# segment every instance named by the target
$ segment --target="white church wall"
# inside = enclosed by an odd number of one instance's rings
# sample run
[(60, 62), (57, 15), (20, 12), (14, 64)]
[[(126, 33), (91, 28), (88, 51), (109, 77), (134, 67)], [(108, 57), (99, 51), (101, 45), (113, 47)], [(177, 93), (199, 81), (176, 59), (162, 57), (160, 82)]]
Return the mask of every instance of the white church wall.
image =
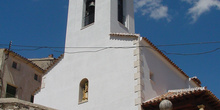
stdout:
[[(40, 91), (40, 93), (35, 96), (35, 102), (44, 105), (61, 110), (75, 109), (78, 110), (90, 109), (99, 110), (103, 109), (108, 110), (119, 110), (126, 109), (135, 110), (134, 101), (135, 97), (134, 90), (134, 79), (133, 74), (135, 71), (133, 65), (133, 49), (109, 49), (111, 50), (106, 50), (96, 53), (83, 53), (70, 55), (66, 55), (62, 61), (53, 69), (45, 76), (45, 88)], [(79, 83), (83, 78), (87, 78), (89, 81), (89, 98), (87, 103), (78, 104), (79, 93)], [(125, 41), (116, 41), (119, 43), (123, 43)], [(100, 103), (100, 105), (96, 105)], [(131, 42), (128, 43), (131, 44)]]
[[(144, 86), (143, 91), (145, 100), (147, 100), (157, 96), (165, 93), (169, 90), (176, 89), (188, 88), (189, 86), (189, 84), (188, 77), (185, 76), (181, 73), (169, 62), (165, 59), (157, 52), (151, 47), (142, 47), (141, 50), (142, 63), (143, 73), (144, 73), (142, 79), (144, 83)], [(141, 44), (145, 46), (149, 46), (145, 40), (143, 40), (142, 39)], [(192, 84), (192, 85), (190, 86), (195, 87), (197, 86)]]
[[(65, 48), (65, 54), (63, 60), (58, 63), (55, 67), (44, 76), (45, 87), (35, 96), (35, 103), (36, 103), (50, 107), (60, 110), (128, 110), (136, 110), (135, 101), (136, 95), (134, 92), (135, 81), (134, 80), (134, 74), (136, 70), (133, 65), (135, 58), (133, 54), (134, 48), (124, 49), (126, 48), (104, 48), (107, 47), (128, 47), (133, 46), (133, 40), (136, 38), (126, 37), (118, 37), (108, 35), (112, 32), (110, 28), (110, 9), (112, 0), (95, 0), (95, 22), (87, 26), (83, 27), (82, 22), (83, 2), (78, 0), (69, 0), (69, 11), (67, 28), (66, 43), (65, 47), (89, 47), (87, 48)], [(79, 104), (79, 87), (80, 81), (85, 78), (87, 78), (89, 82), (88, 98), (88, 102), (82, 103)], [(115, 28), (117, 30), (121, 28)]]

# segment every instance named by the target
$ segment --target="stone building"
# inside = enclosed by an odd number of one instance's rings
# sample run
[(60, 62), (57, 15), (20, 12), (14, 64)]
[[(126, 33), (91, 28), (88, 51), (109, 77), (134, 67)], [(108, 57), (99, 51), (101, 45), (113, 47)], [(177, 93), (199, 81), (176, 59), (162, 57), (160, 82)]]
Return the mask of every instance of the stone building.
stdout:
[[(201, 83), (199, 79), (195, 77), (191, 78), (174, 63), (146, 38), (136, 34), (135, 35), (133, 0), (69, 0), (68, 20), (67, 25), (66, 42), (65, 47), (75, 47), (73, 48), (65, 48), (65, 52), (64, 57), (61, 58), (59, 63), (47, 72), (43, 77), (43, 83), (40, 91), (35, 97), (35, 103), (61, 110), (155, 110), (159, 109), (159, 103), (164, 99), (169, 99), (173, 104), (173, 109), (176, 110), (181, 109), (185, 110), (204, 109), (204, 107), (209, 108), (206, 110), (215, 110), (220, 109), (220, 103), (219, 99), (205, 88), (200, 85)], [(196, 99), (194, 103), (189, 102), (190, 98)]]
[(41, 84), (42, 77), (46, 70), (52, 65), (55, 60), (56, 59), (51, 57), (39, 59), (28, 59), (12, 51), (10, 51), (6, 49), (0, 49), (0, 81), (1, 79), (0, 86), (0, 97), (3, 98), (10, 98), (12, 97), (31, 102), (33, 102), (35, 93), (40, 88)]

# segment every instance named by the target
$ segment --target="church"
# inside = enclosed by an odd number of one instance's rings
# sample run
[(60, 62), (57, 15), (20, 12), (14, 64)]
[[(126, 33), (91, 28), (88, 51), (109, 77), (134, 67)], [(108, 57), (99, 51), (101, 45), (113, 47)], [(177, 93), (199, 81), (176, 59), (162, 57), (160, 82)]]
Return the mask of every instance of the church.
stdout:
[(153, 44), (148, 39), (137, 34), (135, 34), (133, 0), (69, 0), (68, 18), (66, 34), (65, 53), (47, 72), (43, 77), (41, 88), (35, 96), (34, 103), (39, 104), (60, 110), (160, 110), (220, 110), (220, 101), (214, 94), (205, 87), (201, 87), (201, 81), (196, 77), (190, 77), (165, 55)]

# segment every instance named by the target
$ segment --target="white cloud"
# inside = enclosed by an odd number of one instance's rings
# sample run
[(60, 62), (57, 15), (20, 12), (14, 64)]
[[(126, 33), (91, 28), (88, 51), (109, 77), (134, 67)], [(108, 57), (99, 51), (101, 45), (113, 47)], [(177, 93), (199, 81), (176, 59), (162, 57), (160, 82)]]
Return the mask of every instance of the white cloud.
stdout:
[(220, 10), (220, 1), (218, 0), (181, 0), (184, 1), (193, 5), (193, 7), (192, 7), (188, 10), (188, 14), (190, 14), (192, 18), (193, 22), (196, 22), (199, 17), (204, 13), (210, 11), (211, 8), (215, 8), (219, 10)]
[(191, 4), (197, 1), (198, 0), (183, 0), (181, 1), (187, 2)]
[(152, 18), (157, 20), (165, 18), (169, 21), (170, 21), (170, 18), (168, 14), (168, 7), (161, 4), (162, 0), (134, 0), (135, 4), (135, 12), (140, 11), (141, 11), (142, 15), (146, 15), (147, 14)]

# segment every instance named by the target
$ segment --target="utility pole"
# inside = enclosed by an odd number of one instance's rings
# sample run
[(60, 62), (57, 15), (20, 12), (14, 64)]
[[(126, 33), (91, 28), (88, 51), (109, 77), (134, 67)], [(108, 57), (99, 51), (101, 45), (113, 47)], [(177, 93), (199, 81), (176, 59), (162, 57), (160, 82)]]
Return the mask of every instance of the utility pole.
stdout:
[(10, 50), (11, 52), (12, 41), (10, 41), (8, 49), (5, 60), (7, 60), (9, 56)]
[(8, 48), (9, 52), (11, 49), (12, 41), (10, 41), (9, 46), (9, 50)]

